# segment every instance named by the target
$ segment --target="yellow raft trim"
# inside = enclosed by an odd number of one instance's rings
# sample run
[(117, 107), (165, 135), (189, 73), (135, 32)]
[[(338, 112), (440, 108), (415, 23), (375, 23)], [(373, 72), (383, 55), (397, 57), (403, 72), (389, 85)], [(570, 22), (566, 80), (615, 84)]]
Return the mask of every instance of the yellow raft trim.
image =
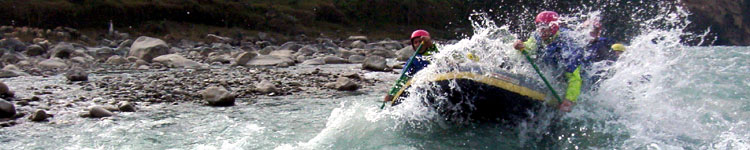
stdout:
[[(477, 74), (468, 72), (454, 72), (450, 73), (445, 73), (436, 75), (431, 79), (427, 81), (433, 82), (446, 80), (461, 79), (467, 79), (482, 83), (517, 93), (521, 95), (529, 97), (535, 100), (544, 102), (546, 95), (540, 92), (503, 80), (495, 78)], [(391, 101), (392, 104), (404, 91), (408, 87), (412, 84), (413, 80), (410, 80), (399, 90)]]

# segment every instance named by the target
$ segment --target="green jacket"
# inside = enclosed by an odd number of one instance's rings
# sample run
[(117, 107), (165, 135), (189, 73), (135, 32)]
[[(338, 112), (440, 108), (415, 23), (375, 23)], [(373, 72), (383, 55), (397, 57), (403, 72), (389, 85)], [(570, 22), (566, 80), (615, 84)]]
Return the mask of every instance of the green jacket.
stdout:
[(402, 75), (399, 78), (394, 84), (391, 89), (388, 93), (390, 95), (394, 95), (398, 93), (404, 85), (409, 80), (413, 77), (414, 74), (421, 70), (425, 67), (430, 64), (431, 55), (432, 55), (438, 52), (438, 50), (434, 44), (432, 45), (434, 46), (427, 48), (426, 52), (422, 54), (417, 54), (407, 61), (407, 62), (404, 66), (402, 71)]
[[(535, 54), (539, 51), (544, 54), (540, 59), (544, 62), (552, 66), (564, 68), (565, 70), (564, 76), (567, 80), (567, 86), (565, 94), (565, 99), (575, 102), (581, 93), (582, 80), (581, 75), (581, 67), (583, 63), (583, 47), (577, 46), (574, 42), (575, 39), (565, 35), (566, 30), (562, 29), (548, 41), (544, 41), (536, 34), (523, 43), (525, 47), (525, 50), (531, 54)], [(571, 55), (562, 55), (563, 51)]]

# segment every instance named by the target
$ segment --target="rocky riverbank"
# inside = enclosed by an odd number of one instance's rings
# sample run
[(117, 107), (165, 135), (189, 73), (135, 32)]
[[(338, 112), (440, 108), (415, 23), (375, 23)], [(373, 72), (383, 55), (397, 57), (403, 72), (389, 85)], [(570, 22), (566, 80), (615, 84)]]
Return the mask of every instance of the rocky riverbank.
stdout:
[(256, 41), (238, 40), (211, 34), (205, 35), (205, 43), (186, 40), (165, 40), (148, 36), (132, 37), (125, 33), (110, 32), (92, 46), (83, 41), (92, 41), (82, 36), (76, 36), (76, 30), (71, 28), (60, 28), (51, 30), (22, 27), (2, 26), (0, 31), (4, 36), (0, 43), (2, 69), (0, 87), (0, 125), (4, 127), (29, 121), (47, 121), (51, 116), (77, 112), (78, 116), (98, 118), (116, 116), (118, 112), (138, 111), (138, 107), (166, 103), (170, 104), (189, 103), (211, 107), (230, 107), (238, 103), (253, 103), (253, 99), (275, 97), (291, 97), (328, 98), (368, 92), (381, 92), (392, 82), (385, 76), (395, 76), (402, 63), (413, 51), (405, 42), (392, 40), (370, 41), (366, 36), (352, 36), (344, 40), (336, 40), (321, 38), (304, 41), (293, 41), (277, 44), (267, 39), (261, 32)]

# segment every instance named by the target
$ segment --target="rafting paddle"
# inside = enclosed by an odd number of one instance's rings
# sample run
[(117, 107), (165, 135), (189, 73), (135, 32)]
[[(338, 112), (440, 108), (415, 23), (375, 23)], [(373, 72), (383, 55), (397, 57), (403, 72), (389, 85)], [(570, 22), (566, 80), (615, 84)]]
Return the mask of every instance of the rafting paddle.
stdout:
[(548, 81), (540, 71), (539, 68), (538, 68), (530, 57), (527, 51), (521, 50), (522, 53), (528, 61), (532, 66), (536, 72), (542, 79), (543, 81), (552, 93), (556, 99), (557, 99), (559, 104), (562, 104), (562, 100), (557, 93), (552, 87)]
[[(406, 65), (404, 66), (404, 70), (402, 70), (401, 75), (400, 74), (399, 79), (404, 78), (402, 77), (406, 76), (405, 71), (406, 73), (411, 65), (411, 63), (415, 58), (422, 46), (423, 46), (424, 42), (425, 41), (422, 41), (417, 48), (413, 54), (407, 61)], [(387, 101), (383, 101), (382, 105), (381, 105), (380, 109), (383, 109)], [(398, 80), (394, 85), (395, 87), (395, 84), (398, 84)], [(391, 101), (393, 101), (392, 98)]]

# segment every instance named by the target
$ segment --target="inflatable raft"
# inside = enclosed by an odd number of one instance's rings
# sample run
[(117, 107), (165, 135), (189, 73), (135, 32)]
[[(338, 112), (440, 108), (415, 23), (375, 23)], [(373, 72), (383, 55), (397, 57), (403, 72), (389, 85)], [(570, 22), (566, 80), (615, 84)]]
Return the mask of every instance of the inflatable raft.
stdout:
[[(416, 91), (420, 93), (417, 98), (427, 105), (435, 108), (437, 112), (449, 120), (462, 121), (506, 121), (529, 118), (532, 114), (545, 106), (547, 97), (546, 91), (539, 79), (507, 73), (503, 71), (497, 71), (485, 72), (475, 66), (462, 66), (446, 71), (437, 71), (443, 73), (438, 73), (426, 75), (427, 78), (419, 81), (429, 82), (418, 86), (413, 86), (413, 80), (408, 81), (401, 90), (395, 95), (392, 101), (392, 106), (398, 105), (412, 94), (408, 91)], [(413, 90), (409, 89), (417, 88)]]

